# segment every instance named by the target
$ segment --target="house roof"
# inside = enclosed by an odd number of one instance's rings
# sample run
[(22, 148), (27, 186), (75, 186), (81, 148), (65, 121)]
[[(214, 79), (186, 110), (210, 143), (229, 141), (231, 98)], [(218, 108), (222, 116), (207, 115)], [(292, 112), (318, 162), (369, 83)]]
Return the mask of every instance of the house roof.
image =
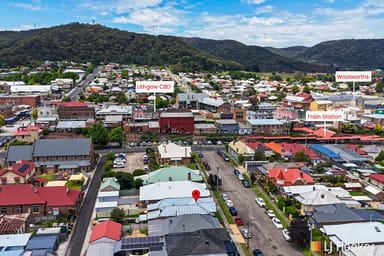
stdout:
[(306, 155), (312, 160), (319, 160), (320, 158), (316, 153), (306, 147), (301, 144), (295, 143), (281, 143), (281, 145), (285, 150), (286, 151), (291, 152), (293, 156), (297, 153), (299, 152), (303, 152)]
[(14, 162), (20, 160), (30, 160), (31, 162), (32, 158), (33, 146), (31, 145), (22, 145), (18, 146), (9, 146), (7, 153), (6, 161), (10, 162)]
[(330, 239), (336, 244), (342, 244), (346, 245), (355, 244), (372, 244), (379, 243), (381, 244), (384, 240), (384, 224), (380, 222), (363, 222), (359, 223), (353, 223), (334, 225), (324, 225), (323, 229)]
[(108, 187), (112, 187), (116, 190), (119, 191), (120, 189), (120, 185), (118, 181), (117, 182), (116, 178), (104, 178), (104, 179), (100, 186), (99, 191), (102, 191)]
[(236, 141), (236, 140), (234, 141), (230, 141), (232, 142), (228, 143), (228, 147), (232, 149), (234, 151), (238, 153), (236, 154), (241, 154), (245, 155), (254, 154), (254, 150), (250, 147), (244, 142), (240, 140)]
[(161, 112), (160, 114), (160, 118), (175, 118), (173, 117), (179, 118), (183, 118), (188, 117), (193, 118), (193, 113), (189, 111), (181, 111), (177, 112)]
[(78, 190), (71, 190), (64, 186), (60, 187), (36, 187), (29, 184), (18, 184), (16, 185), (2, 185), (0, 188), (0, 206), (19, 205), (43, 204), (45, 203), (49, 206), (74, 206), (81, 192)]
[(70, 139), (66, 138), (67, 139), (40, 139), (36, 141), (34, 147), (33, 156), (37, 157), (42, 156), (70, 156), (89, 155), (91, 150), (91, 140), (84, 138), (74, 138)]
[(25, 233), (23, 234), (10, 234), (0, 235), (0, 246), (1, 248), (8, 247), (19, 247), (17, 246), (25, 247), (28, 243), (29, 239), (30, 240), (32, 233)]
[(115, 243), (107, 242), (103, 242), (99, 243), (94, 243), (89, 245), (87, 249), (86, 256), (99, 256), (114, 255), (115, 249)]
[(372, 174), (368, 176), (370, 177), (370, 178), (380, 183), (383, 183), (384, 185), (384, 174)]
[(266, 143), (264, 143), (264, 145), (272, 150), (277, 153), (280, 154), (282, 153), (282, 145), (273, 141)]
[(199, 171), (200, 170), (195, 170), (188, 168), (184, 166), (170, 166), (172, 167), (167, 167), (159, 169), (153, 172), (150, 172), (147, 179), (144, 179), (144, 184), (157, 183), (155, 182), (164, 181), (187, 181), (189, 175), (191, 176), (190, 180), (193, 181), (199, 182), (203, 180), (203, 178)]
[(95, 225), (92, 231), (91, 236), (89, 242), (92, 243), (101, 238), (108, 238), (117, 241), (119, 241), (121, 237), (122, 228), (122, 224), (112, 221), (108, 220), (103, 222), (102, 222)]
[(271, 125), (281, 125), (284, 123), (276, 119), (250, 119), (246, 121), (248, 122), (248, 124), (252, 126)]
[(191, 156), (191, 147), (189, 146), (180, 146), (174, 143), (167, 143), (169, 144), (162, 143), (157, 147), (160, 154), (160, 158), (162, 159), (166, 159), (170, 158), (170, 159), (174, 158), (175, 159), (186, 158), (190, 158)]
[(230, 241), (227, 230), (223, 228), (219, 228), (217, 229), (204, 229), (193, 232), (179, 233), (172, 234), (166, 235), (165, 239), (167, 247), (168, 256), (191, 255), (210, 255), (219, 254), (226, 255), (227, 250), (225, 245), (225, 241)]
[(314, 135), (318, 137), (322, 137), (327, 138), (332, 137), (337, 133), (335, 132), (334, 132), (325, 128), (320, 128), (316, 130), (313, 133)]
[(10, 171), (20, 176), (25, 177), (28, 175), (26, 174), (31, 174), (31, 172), (35, 167), (35, 165), (33, 163), (26, 160), (22, 160), (21, 162), (18, 162), (11, 167), (11, 169), (5, 168), (4, 167), (1, 171), (0, 169), (0, 176), (4, 175), (5, 173)]
[(209, 95), (205, 93), (197, 93), (189, 92), (187, 93), (178, 93), (177, 96), (178, 100), (181, 101), (200, 101), (207, 97), (209, 97)]
[(86, 107), (87, 105), (86, 103), (78, 101), (72, 101), (68, 102), (58, 101), (59, 102), (55, 102), (54, 105), (66, 107)]
[(209, 214), (192, 214), (190, 215), (184, 215), (180, 216), (170, 217), (166, 219), (162, 219), (152, 220), (148, 221), (148, 232), (150, 236), (163, 236), (167, 234), (174, 233), (178, 233), (191, 232), (196, 231), (201, 229), (220, 228), (220, 224), (217, 219)]
[(192, 191), (196, 189), (200, 191), (200, 198), (210, 196), (210, 193), (205, 184), (206, 183), (199, 183), (188, 181), (173, 181), (171, 182), (159, 182), (152, 184), (147, 185), (140, 187), (140, 201), (145, 201), (160, 200), (168, 198), (173, 198), (192, 197)]
[(286, 184), (295, 184), (297, 180), (301, 180), (305, 183), (309, 183), (307, 184), (314, 183), (314, 182), (313, 178), (299, 169), (270, 169), (272, 170), (268, 170), (268, 178), (271, 179), (280, 180), (284, 180), (285, 185)]
[(325, 224), (338, 223), (361, 222), (366, 221), (366, 219), (362, 217), (351, 209), (346, 206), (346, 204), (342, 203), (337, 203), (339, 204), (334, 204), (315, 207), (314, 211), (310, 214), (317, 224)]
[(0, 216), (0, 233), (3, 234), (9, 234), (13, 233), (14, 234), (16, 233), (24, 227), (30, 216), (28, 212), (23, 214), (11, 215), (4, 215)]
[(54, 251), (57, 249), (58, 241), (58, 235), (44, 235), (40, 236), (35, 236), (30, 239), (25, 249), (28, 250), (32, 250), (47, 249), (53, 251)]
[(326, 190), (313, 190), (315, 191), (311, 191), (303, 193), (295, 197), (295, 199), (304, 205), (310, 205), (314, 206), (321, 205), (325, 205), (341, 203), (343, 202), (339, 199), (332, 193)]

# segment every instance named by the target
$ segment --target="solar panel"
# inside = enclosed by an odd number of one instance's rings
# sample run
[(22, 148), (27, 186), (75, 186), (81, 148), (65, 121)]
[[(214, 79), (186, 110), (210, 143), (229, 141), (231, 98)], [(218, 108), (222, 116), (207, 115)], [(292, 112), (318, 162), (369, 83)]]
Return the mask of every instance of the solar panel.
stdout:
[(127, 238), (123, 238), (121, 241), (121, 250), (127, 250), (144, 249), (148, 249), (152, 251), (160, 251), (162, 250), (164, 246), (164, 242), (163, 242), (161, 237), (159, 236), (153, 236), (151, 237), (147, 237)]
[(25, 171), (29, 168), (29, 164), (26, 163), (22, 165), (18, 170), (18, 172), (23, 173)]

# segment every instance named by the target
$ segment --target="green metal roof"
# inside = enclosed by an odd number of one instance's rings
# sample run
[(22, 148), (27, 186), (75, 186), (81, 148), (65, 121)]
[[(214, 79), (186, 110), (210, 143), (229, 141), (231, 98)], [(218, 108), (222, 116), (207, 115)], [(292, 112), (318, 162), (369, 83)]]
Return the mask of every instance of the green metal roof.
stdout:
[(199, 170), (195, 170), (188, 168), (184, 166), (170, 166), (172, 167), (167, 167), (159, 169), (149, 174), (149, 178), (143, 183), (148, 184), (159, 182), (168, 181), (187, 181), (188, 179), (188, 175), (190, 172), (191, 180), (192, 181), (198, 181), (198, 182), (202, 181), (202, 177), (200, 174)]

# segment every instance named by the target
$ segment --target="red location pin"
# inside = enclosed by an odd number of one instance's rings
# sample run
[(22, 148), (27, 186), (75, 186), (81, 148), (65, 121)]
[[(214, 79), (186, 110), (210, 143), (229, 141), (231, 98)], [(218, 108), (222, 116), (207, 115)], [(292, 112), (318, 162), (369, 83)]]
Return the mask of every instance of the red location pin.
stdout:
[(196, 203), (199, 198), (200, 196), (200, 191), (196, 189), (192, 191), (192, 196), (194, 199)]

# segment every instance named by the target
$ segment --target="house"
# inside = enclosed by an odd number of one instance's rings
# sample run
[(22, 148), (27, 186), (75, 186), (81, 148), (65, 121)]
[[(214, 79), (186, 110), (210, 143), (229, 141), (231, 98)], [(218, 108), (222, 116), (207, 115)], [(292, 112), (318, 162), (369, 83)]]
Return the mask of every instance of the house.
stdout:
[(369, 182), (373, 185), (377, 187), (382, 190), (384, 190), (384, 174), (371, 174), (369, 177)]
[(42, 218), (54, 219), (59, 215), (65, 215), (70, 214), (77, 215), (82, 201), (82, 193), (78, 190), (72, 190), (64, 186), (58, 187), (38, 187), (28, 184), (19, 184), (17, 185), (2, 185), (0, 191), (0, 208), (2, 214), (14, 214), (31, 213), (31, 221), (41, 221)]
[(89, 256), (111, 256), (119, 250), (117, 244), (120, 240), (122, 233), (122, 225), (116, 222), (107, 220), (101, 223), (96, 224), (93, 229), (90, 237), (89, 244), (86, 255)]
[(30, 213), (24, 213), (22, 214), (18, 214), (6, 215), (2, 214), (0, 217), (0, 235), (9, 234), (22, 234), (26, 232), (26, 229), (29, 222), (30, 217)]
[(210, 193), (205, 183), (198, 183), (190, 181), (173, 181), (171, 182), (159, 182), (152, 184), (147, 185), (140, 187), (140, 201), (142, 202), (153, 203), (159, 201), (163, 199), (172, 198), (184, 198), (188, 197), (192, 198), (192, 194), (191, 194), (193, 190), (200, 190), (200, 198), (209, 197)]
[(64, 102), (60, 101), (62, 102), (54, 102), (53, 105), (55, 105), (57, 110), (58, 115), (60, 120), (81, 120), (85, 121), (90, 119), (94, 120), (95, 118), (95, 108), (91, 106), (88, 106), (87, 103), (76, 101)]
[(150, 173), (146, 175), (134, 177), (136, 178), (134, 179), (139, 178), (143, 180), (143, 184), (150, 184), (158, 182), (169, 181), (184, 181), (203, 182), (203, 177), (200, 173), (199, 170), (196, 170), (190, 169), (184, 166), (170, 166), (172, 167), (167, 167), (159, 169)]
[(109, 105), (105, 106), (101, 109), (96, 111), (96, 121), (99, 121), (104, 122), (107, 116), (122, 116), (122, 122), (128, 122), (132, 120), (133, 108), (131, 105), (127, 106), (117, 105)]
[(110, 177), (112, 178), (104, 178), (100, 186), (99, 190), (100, 192), (115, 191), (120, 191), (120, 185), (116, 178), (114, 177)]
[(41, 105), (41, 96), (39, 95), (21, 95), (23, 96), (17, 95), (0, 95), (0, 105), (11, 104), (18, 106), (19, 105), (28, 105), (32, 107), (36, 107), (40, 105)]
[(161, 133), (172, 134), (176, 133), (181, 134), (193, 134), (194, 130), (194, 120), (193, 113), (190, 111), (184, 111), (178, 110), (180, 111), (165, 112), (161, 112), (159, 116), (159, 123), (160, 131)]
[[(325, 235), (327, 235), (332, 244), (337, 247), (338, 251), (344, 250), (343, 255), (349, 255), (364, 256), (368, 255), (373, 256), (378, 256), (383, 255), (384, 228), (384, 224), (380, 222), (372, 221), (373, 222), (350, 223), (346, 224), (332, 225), (323, 225), (323, 231)], [(361, 247), (357, 247), (358, 244)]]
[(6, 167), (0, 170), (0, 177), (1, 183), (2, 185), (9, 184), (22, 184), (29, 183), (34, 175), (35, 173), (35, 166), (33, 163), (26, 160), (21, 160), (23, 161), (18, 161), (11, 167)]
[(18, 142), (19, 141), (20, 141), (28, 143), (32, 143), (36, 140), (40, 139), (42, 135), (42, 131), (39, 127), (32, 125), (30, 125), (26, 127), (19, 127), (13, 134)]
[(58, 247), (59, 243), (59, 239), (58, 235), (36, 235), (30, 239), (25, 249), (27, 251), (38, 251), (40, 252), (45, 251), (51, 253), (55, 253)]
[(299, 109), (308, 110), (310, 106), (310, 103), (314, 100), (311, 94), (301, 93), (299, 93), (295, 95), (289, 95), (284, 98), (282, 104), (282, 106), (286, 108), (289, 107), (295, 109)]
[(32, 161), (33, 146), (31, 145), (22, 145), (18, 146), (12, 145), (8, 147), (8, 150), (6, 155), (5, 164), (6, 162), (7, 166), (11, 166), (15, 164), (18, 161), (25, 160)]
[(238, 158), (241, 154), (243, 156), (245, 161), (249, 161), (254, 159), (255, 150), (250, 147), (243, 141), (239, 140), (235, 140), (228, 143), (228, 154), (230, 154), (233, 158), (238, 159)]
[(181, 109), (198, 109), (198, 106), (199, 102), (203, 100), (204, 98), (209, 97), (209, 95), (205, 93), (197, 93), (190, 92), (186, 93), (178, 93), (176, 97), (176, 108)]
[(32, 233), (26, 233), (22, 234), (8, 234), (0, 235), (0, 249), (1, 247), (3, 251), (5, 251), (24, 250), (32, 236)]
[(278, 187), (284, 186), (303, 185), (309, 185), (314, 184), (314, 181), (312, 177), (299, 169), (289, 169), (285, 168), (283, 169), (272, 169), (268, 170), (268, 181), (272, 182), (274, 184)]
[(218, 99), (207, 97), (205, 98), (199, 102), (199, 109), (204, 110), (206, 110), (212, 113), (222, 113), (229, 114), (230, 112), (231, 106), (230, 108), (230, 103), (226, 102), (225, 103), (222, 99)]
[(239, 132), (239, 125), (237, 121), (233, 119), (218, 119), (214, 121), (216, 122), (215, 123), (217, 130), (218, 133), (231, 134), (238, 134)]
[(284, 122), (274, 119), (249, 119), (247, 120), (247, 124), (252, 127), (252, 134), (269, 135), (285, 135), (289, 134), (290, 127), (289, 123)]
[(352, 209), (348, 207), (343, 202), (338, 204), (334, 204), (315, 207), (313, 212), (306, 212), (307, 216), (314, 221), (311, 223), (315, 223), (317, 228), (319, 228), (325, 225), (329, 225), (349, 223), (363, 222), (376, 221), (382, 221), (384, 218), (384, 216), (373, 210), (363, 209)]
[(176, 164), (174, 165), (181, 164), (187, 164), (191, 162), (191, 147), (189, 146), (184, 146), (178, 145), (174, 143), (163, 143), (157, 146), (160, 157), (160, 162), (163, 163)]
[(216, 204), (212, 197), (200, 198), (196, 202), (191, 196), (186, 198), (167, 198), (153, 204), (147, 204), (147, 212), (145, 216), (140, 216), (140, 220), (150, 220), (169, 217), (185, 215), (196, 214), (202, 214), (200, 215), (210, 214), (214, 215), (217, 211)]
[(0, 115), (2, 115), (5, 119), (13, 117), (13, 113), (12, 108), (13, 108), (13, 104), (7, 103), (8, 104), (0, 105)]
[(149, 236), (163, 236), (168, 234), (188, 232), (192, 232), (197, 231), (203, 229), (220, 228), (220, 224), (217, 218), (208, 214), (189, 214), (187, 215), (183, 215), (179, 216), (169, 217), (165, 219), (157, 219), (148, 221), (148, 232)]
[(192, 232), (177, 233), (169, 234), (165, 236), (166, 251), (168, 256), (191, 255), (201, 255), (220, 256), (227, 255), (234, 256), (238, 253), (231, 240), (226, 229), (224, 228), (215, 228), (213, 229), (204, 229)]
[(109, 217), (112, 210), (118, 207), (119, 193), (119, 191), (99, 191), (97, 197), (97, 199), (95, 205), (95, 213), (97, 218), (104, 217)]
[(40, 139), (36, 141), (33, 147), (32, 160), (35, 164), (37, 173), (45, 173), (70, 172), (91, 171), (95, 162), (95, 156), (91, 140), (87, 138), (69, 138), (64, 139)]

